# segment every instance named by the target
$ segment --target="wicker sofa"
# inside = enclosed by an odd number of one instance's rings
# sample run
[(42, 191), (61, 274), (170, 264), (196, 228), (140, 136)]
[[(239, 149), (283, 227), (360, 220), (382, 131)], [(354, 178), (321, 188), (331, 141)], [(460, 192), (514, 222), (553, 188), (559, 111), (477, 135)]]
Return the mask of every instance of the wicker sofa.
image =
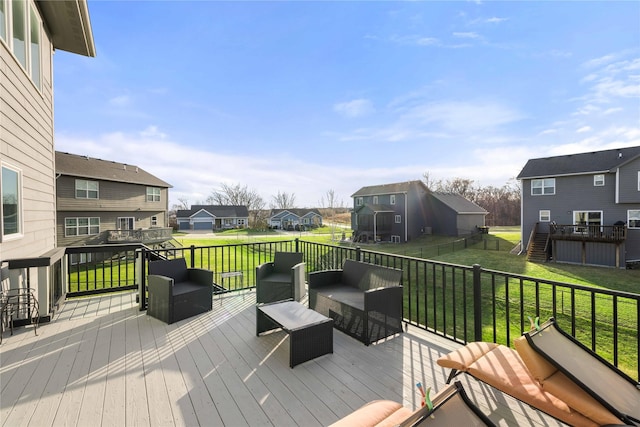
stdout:
[(392, 335), (402, 332), (402, 270), (347, 259), (341, 270), (326, 270), (309, 273), (309, 308), (334, 319), (334, 327), (361, 341), (366, 345)]
[(152, 261), (149, 263), (148, 288), (148, 301), (147, 314), (169, 324), (208, 311), (212, 310), (213, 284), (213, 272), (205, 269), (187, 268), (184, 258), (177, 259)]

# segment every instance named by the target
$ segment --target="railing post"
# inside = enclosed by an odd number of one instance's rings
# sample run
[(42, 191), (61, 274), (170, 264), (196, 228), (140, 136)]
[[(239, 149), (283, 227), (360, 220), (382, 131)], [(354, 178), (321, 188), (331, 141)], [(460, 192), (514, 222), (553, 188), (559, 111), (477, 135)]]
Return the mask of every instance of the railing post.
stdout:
[(295, 238), (295, 252), (300, 252), (299, 247), (299, 238)]
[(134, 267), (137, 271), (136, 275), (136, 279), (138, 282), (138, 296), (139, 310), (141, 311), (146, 310), (147, 306), (146, 291), (146, 261), (148, 257), (147, 252), (145, 248), (135, 249), (135, 267)]
[(362, 256), (361, 249), (358, 245), (358, 247), (356, 247), (356, 257), (355, 255), (356, 261), (360, 261), (362, 260)]
[(195, 245), (191, 245), (190, 248), (190, 268), (195, 268)]
[(481, 305), (482, 307), (481, 283), (481, 266), (478, 264), (473, 264), (473, 301), (474, 323), (474, 341), (482, 341), (482, 312)]

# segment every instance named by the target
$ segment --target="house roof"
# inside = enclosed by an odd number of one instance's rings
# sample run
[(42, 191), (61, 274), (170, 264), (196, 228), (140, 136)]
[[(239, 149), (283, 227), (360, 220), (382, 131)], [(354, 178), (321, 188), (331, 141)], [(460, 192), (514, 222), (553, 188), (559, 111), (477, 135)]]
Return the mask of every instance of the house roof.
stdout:
[(571, 175), (612, 171), (616, 168), (621, 166), (631, 160), (640, 156), (640, 146), (631, 147), (576, 154), (534, 159), (529, 159), (516, 179), (528, 179), (542, 177), (566, 175)]
[(289, 209), (272, 209), (270, 212), (270, 217), (276, 216), (284, 212), (288, 212), (295, 215), (299, 217), (303, 217), (310, 214), (316, 214), (321, 216), (320, 212), (315, 208), (311, 209), (297, 208), (291, 208)]
[(358, 191), (351, 195), (351, 197), (355, 197), (375, 195), (392, 194), (404, 193), (415, 187), (423, 187), (424, 190), (429, 190), (422, 181), (414, 180), (415, 181), (410, 181), (378, 185), (362, 187)]
[(136, 184), (167, 188), (171, 188), (171, 185), (140, 168), (134, 165), (130, 165), (126, 164), (56, 151), (55, 154), (55, 165), (56, 173), (59, 174), (78, 177)]
[(435, 192), (430, 192), (431, 196), (442, 202), (456, 212), (460, 214), (487, 214), (488, 212), (483, 208), (460, 195), (451, 193)]
[(96, 55), (87, 2), (86, 0), (57, 0), (55, 1), (45, 0), (36, 1), (51, 37), (54, 48), (86, 56), (95, 57)]
[(190, 217), (201, 211), (205, 211), (216, 217), (223, 217), (230, 218), (228, 217), (245, 218), (249, 216), (247, 206), (223, 205), (192, 205), (190, 210), (179, 210), (175, 213), (177, 218), (183, 218)]

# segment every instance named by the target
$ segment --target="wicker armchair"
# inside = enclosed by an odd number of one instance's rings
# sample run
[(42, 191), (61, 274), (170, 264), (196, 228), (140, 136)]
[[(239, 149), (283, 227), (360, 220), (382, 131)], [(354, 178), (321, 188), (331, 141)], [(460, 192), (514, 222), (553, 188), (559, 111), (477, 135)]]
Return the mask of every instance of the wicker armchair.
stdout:
[(213, 286), (213, 272), (205, 269), (195, 269), (187, 268), (184, 258), (179, 259), (151, 261), (149, 265), (148, 286), (148, 301), (147, 314), (169, 324), (208, 311), (212, 310)]
[(306, 294), (305, 285), (305, 269), (306, 265), (303, 261), (303, 253), (299, 252), (276, 252), (274, 256), (274, 261), (261, 264), (256, 269), (256, 303), (264, 303), (280, 301), (291, 299), (298, 301)]

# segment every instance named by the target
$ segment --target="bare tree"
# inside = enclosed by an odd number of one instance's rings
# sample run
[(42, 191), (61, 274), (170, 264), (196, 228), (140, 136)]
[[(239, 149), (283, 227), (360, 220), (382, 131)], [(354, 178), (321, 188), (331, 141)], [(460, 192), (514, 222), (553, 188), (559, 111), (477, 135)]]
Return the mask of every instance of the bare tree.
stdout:
[(178, 203), (176, 203), (172, 206), (173, 210), (188, 210), (190, 207), (188, 199), (185, 197), (179, 197), (178, 199)]
[(277, 195), (272, 197), (272, 202), (271, 206), (275, 209), (287, 209), (295, 207), (295, 194), (293, 193), (282, 192), (278, 191)]
[(240, 183), (232, 184), (228, 184), (222, 183), (220, 189), (213, 192), (207, 199), (207, 204), (218, 205), (246, 206), (250, 214), (250, 218), (251, 226), (258, 227), (260, 223), (266, 221), (263, 217), (265, 215), (263, 212), (265, 206), (265, 202), (255, 189), (249, 189), (247, 185), (241, 185)]

